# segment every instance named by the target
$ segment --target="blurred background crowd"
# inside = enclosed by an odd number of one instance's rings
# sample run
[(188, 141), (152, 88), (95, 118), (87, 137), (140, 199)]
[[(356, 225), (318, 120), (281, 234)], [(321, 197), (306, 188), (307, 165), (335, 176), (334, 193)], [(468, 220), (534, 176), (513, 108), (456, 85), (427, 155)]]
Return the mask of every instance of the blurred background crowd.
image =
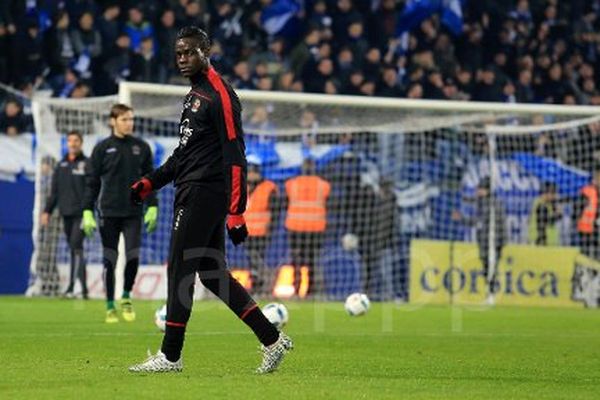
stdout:
[[(238, 88), (355, 95), (508, 102), (600, 105), (598, 59), (600, 48), (600, 0), (458, 0), (443, 3), (459, 5), (459, 19), (446, 24), (444, 15), (425, 9), (439, 0), (220, 0), (148, 0), (141, 2), (101, 0), (1, 0), (0, 5), (0, 82), (29, 95), (35, 90), (50, 90), (53, 96), (75, 98), (114, 94), (122, 80), (162, 83), (183, 83), (175, 68), (173, 46), (178, 28), (192, 24), (205, 28), (213, 39), (212, 64)], [(31, 123), (19, 102), (1, 99), (0, 132), (15, 134), (28, 129)]]

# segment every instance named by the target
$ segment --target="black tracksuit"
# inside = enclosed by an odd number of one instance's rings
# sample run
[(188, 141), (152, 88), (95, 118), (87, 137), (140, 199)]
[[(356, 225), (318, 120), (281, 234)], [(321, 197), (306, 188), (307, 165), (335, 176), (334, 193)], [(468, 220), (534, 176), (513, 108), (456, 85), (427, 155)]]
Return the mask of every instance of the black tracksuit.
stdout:
[[(124, 290), (128, 292), (132, 289), (139, 264), (139, 250), (141, 242), (141, 222), (143, 211), (143, 206), (133, 204), (130, 199), (129, 190), (131, 185), (153, 169), (153, 159), (152, 152), (148, 144), (141, 139), (130, 135), (120, 138), (112, 135), (97, 144), (94, 148), (88, 164), (86, 187), (83, 208), (93, 210), (95, 203), (100, 217), (99, 226), (103, 247), (103, 260), (105, 271), (105, 279), (107, 300), (114, 300), (114, 271), (118, 254), (118, 242), (120, 233), (125, 234), (126, 260)], [(147, 200), (147, 206), (157, 206), (157, 197), (153, 194)]]
[(51, 191), (46, 203), (45, 212), (51, 214), (58, 204), (60, 214), (63, 218), (63, 225), (70, 251), (71, 258), (70, 269), (70, 278), (67, 292), (73, 292), (75, 276), (79, 279), (82, 286), (82, 293), (87, 296), (86, 269), (83, 251), (83, 233), (81, 229), (81, 221), (83, 201), (85, 186), (86, 156), (81, 154), (71, 161), (66, 155), (55, 168), (52, 180)]
[(179, 133), (179, 144), (170, 157), (162, 166), (147, 176), (156, 191), (173, 180), (176, 187), (172, 233), (168, 266), (168, 291), (166, 333), (163, 341), (162, 350), (171, 361), (178, 359), (182, 348), (185, 328), (190, 316), (194, 289), (195, 274), (198, 273), (203, 284), (229, 306), (233, 312), (251, 327), (263, 343), (273, 343), (277, 337), (277, 332), (258, 310), (256, 304), (241, 285), (227, 272), (225, 260), (224, 225), (227, 214), (243, 214), (246, 206), (246, 168), (245, 149), (241, 121), (241, 105), (237, 96), (228, 83), (211, 67), (206, 73), (200, 73), (192, 79), (192, 87), (184, 100)]

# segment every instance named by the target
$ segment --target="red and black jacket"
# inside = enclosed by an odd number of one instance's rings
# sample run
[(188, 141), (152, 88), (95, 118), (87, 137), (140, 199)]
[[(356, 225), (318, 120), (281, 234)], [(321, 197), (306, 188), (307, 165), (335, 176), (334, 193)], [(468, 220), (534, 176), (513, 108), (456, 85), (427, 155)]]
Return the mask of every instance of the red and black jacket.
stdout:
[(211, 67), (206, 73), (201, 73), (192, 79), (192, 88), (185, 98), (179, 128), (179, 145), (165, 163), (146, 177), (152, 182), (153, 189), (157, 190), (172, 181), (178, 187), (186, 184), (215, 182), (223, 184), (228, 196), (228, 214), (240, 215), (245, 211), (247, 195), (246, 190), (246, 162), (241, 117), (241, 104), (236, 94), (229, 84)]

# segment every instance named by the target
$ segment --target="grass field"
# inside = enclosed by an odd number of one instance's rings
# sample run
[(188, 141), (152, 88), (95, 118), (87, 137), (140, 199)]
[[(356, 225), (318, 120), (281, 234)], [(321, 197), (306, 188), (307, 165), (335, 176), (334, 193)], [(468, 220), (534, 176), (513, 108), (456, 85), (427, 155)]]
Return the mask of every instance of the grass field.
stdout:
[(166, 375), (133, 375), (127, 372), (127, 366), (144, 358), (148, 348), (156, 352), (162, 337), (153, 324), (153, 314), (160, 302), (137, 302), (138, 321), (107, 326), (103, 322), (104, 303), (97, 301), (33, 299), (0, 296), (0, 399), (92, 399), (96, 398), (143, 399), (168, 398), (187, 399), (386, 399), (415, 398), (426, 399), (517, 398), (600, 399), (600, 312), (595, 310), (504, 308), (489, 309), (437, 307), (414, 308), (390, 304), (375, 304), (365, 317), (349, 318), (339, 303), (288, 303), (290, 322), (286, 330), (294, 338), (296, 349), (287, 357), (279, 372), (268, 376), (256, 376), (253, 371), (259, 362), (257, 343), (249, 330), (217, 302), (200, 302), (195, 305), (184, 352), (185, 367), (183, 373)]

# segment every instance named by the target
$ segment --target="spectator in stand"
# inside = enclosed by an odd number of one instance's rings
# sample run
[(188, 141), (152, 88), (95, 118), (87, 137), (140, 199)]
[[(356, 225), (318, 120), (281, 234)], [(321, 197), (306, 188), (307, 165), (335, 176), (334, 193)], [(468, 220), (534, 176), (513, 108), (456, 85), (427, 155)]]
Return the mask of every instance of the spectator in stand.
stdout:
[(328, 58), (324, 58), (319, 61), (317, 65), (316, 73), (311, 75), (312, 77), (304, 81), (304, 85), (305, 91), (315, 93), (326, 93), (326, 86), (332, 84), (333, 75), (334, 71), (333, 64), (332, 60)]
[(398, 75), (396, 70), (393, 66), (389, 66), (389, 65), (384, 67), (382, 74), (382, 78), (377, 88), (376, 93), (377, 96), (386, 97), (391, 97), (400, 98), (403, 93), (402, 85), (398, 82)]
[(250, 69), (247, 61), (240, 61), (234, 66), (233, 71), (232, 83), (236, 88), (243, 89), (254, 89), (254, 84), (251, 75)]
[(332, 31), (333, 35), (339, 42), (344, 43), (348, 42), (351, 38), (349, 35), (350, 31), (350, 25), (359, 23), (362, 30), (362, 19), (361, 14), (357, 12), (354, 8), (352, 0), (337, 0), (336, 5), (336, 9), (333, 16)]
[(293, 73), (297, 76), (301, 74), (305, 66), (318, 52), (318, 46), (321, 39), (321, 35), (319, 29), (315, 27), (310, 27), (305, 35), (303, 40), (294, 47), (289, 56), (290, 67)]
[(374, 46), (367, 51), (362, 64), (362, 69), (364, 74), (367, 79), (371, 81), (378, 82), (380, 78), (381, 72), (381, 53), (379, 49)]
[(130, 48), (130, 38), (127, 34), (123, 33), (117, 39), (103, 67), (104, 71), (107, 75), (108, 83), (112, 88), (111, 92), (115, 93), (118, 89), (118, 83), (122, 81), (130, 78), (131, 73), (130, 66), (131, 60), (133, 57), (133, 53)]
[(518, 81), (516, 85), (516, 101), (520, 103), (531, 103), (535, 101), (535, 96), (532, 84), (532, 75), (531, 71), (527, 69), (522, 69), (519, 73)]
[(241, 20), (243, 13), (242, 9), (236, 7), (235, 0), (215, 0), (216, 15), (213, 15), (213, 19), (211, 20), (213, 36), (212, 41), (218, 41), (222, 44), (224, 53), (228, 57), (236, 57), (242, 53), (243, 45), (243, 29), (241, 24)]
[(479, 77), (479, 81), (475, 88), (473, 99), (477, 101), (498, 102), (503, 101), (503, 95), (502, 88), (497, 81), (496, 77), (495, 68), (492, 66), (487, 66), (481, 73)]
[(424, 97), (431, 99), (441, 100), (446, 99), (444, 92), (444, 83), (442, 75), (439, 70), (432, 70), (427, 74), (427, 78), (424, 84)]
[(70, 96), (73, 90), (79, 81), (79, 78), (73, 70), (69, 68), (70, 69), (66, 69), (63, 75), (55, 77), (53, 81), (53, 96), (58, 97), (65, 98)]
[(22, 35), (18, 37), (17, 46), (18, 71), (21, 79), (31, 82), (41, 82), (43, 76), (46, 72), (47, 67), (44, 56), (43, 40), (41, 35), (39, 26), (37, 20), (33, 19), (28, 19), (26, 23), (25, 31)]
[[(261, 80), (261, 87), (271, 86), (283, 90), (307, 90), (327, 93), (352, 92), (358, 95), (378, 94), (384, 85), (395, 85), (391, 72), (380, 71), (383, 65), (396, 66), (398, 85), (407, 87), (405, 96), (470, 100), (594, 104), (600, 104), (596, 66), (600, 58), (599, 1), (511, 0), (462, 1), (463, 14), (462, 34), (455, 36), (449, 32), (438, 14), (426, 19), (405, 35), (397, 37), (398, 16), (404, 12), (405, 0), (314, 0), (302, 2), (305, 8), (293, 16), (292, 25), (301, 29), (295, 36), (287, 36), (288, 30), (274, 34), (266, 31), (261, 20), (262, 12), (273, 0), (149, 0), (135, 5), (130, 2), (80, 0), (67, 2), (38, 2), (39, 18), (29, 19), (27, 2), (21, 0), (0, 8), (0, 81), (9, 84), (34, 83), (34, 87), (44, 86), (61, 87), (67, 67), (76, 70), (80, 78), (98, 94), (115, 94), (119, 80), (130, 78), (131, 56), (115, 43), (124, 41), (119, 34), (125, 32), (131, 50), (139, 53), (143, 38), (153, 37), (156, 61), (167, 73), (159, 81), (175, 78), (172, 45), (175, 32), (184, 24), (191, 23), (214, 31), (212, 63), (221, 73), (230, 76), (243, 87), (248, 87), (248, 79), (236, 77), (234, 66), (250, 60), (250, 72), (255, 64), (265, 61), (271, 81), (254, 76), (253, 87)], [(332, 60), (335, 80), (326, 80), (327, 85), (309, 83), (324, 59)], [(350, 75), (354, 69), (362, 71), (363, 83), (352, 85)], [(45, 22), (44, 14), (53, 15), (52, 23)], [(44, 37), (41, 58), (39, 40)], [(35, 49), (29, 52), (20, 52), (22, 48)], [(440, 71), (432, 75), (427, 71)], [(102, 50), (97, 52), (99, 41)]]
[(128, 20), (123, 31), (129, 36), (130, 42), (130, 48), (135, 52), (140, 51), (142, 40), (147, 37), (150, 37), (155, 40), (154, 28), (150, 22), (145, 19), (142, 11), (138, 6), (134, 6), (129, 9), (128, 16)]
[(175, 64), (175, 55), (173, 45), (175, 42), (177, 35), (175, 12), (171, 9), (165, 9), (161, 15), (157, 30), (158, 52), (158, 59), (157, 61), (161, 63), (165, 70), (166, 77), (167, 79), (172, 76), (177, 75), (177, 70)]
[(159, 61), (154, 48), (154, 41), (152, 37), (147, 37), (142, 40), (139, 52), (133, 55), (131, 62), (131, 79), (135, 81), (159, 83), (166, 81), (164, 67)]
[(0, 133), (3, 133), (9, 136), (16, 136), (22, 133), (33, 131), (33, 123), (30, 116), (25, 115), (23, 112), (23, 106), (17, 99), (10, 99), (5, 102), (3, 111), (0, 114)]
[(121, 9), (117, 2), (109, 3), (105, 6), (104, 10), (97, 20), (98, 31), (101, 37), (102, 51), (104, 53), (108, 52), (120, 33), (120, 25), (118, 19), (121, 13)]
[(84, 79), (89, 79), (92, 77), (93, 69), (102, 51), (102, 42), (100, 33), (94, 29), (94, 15), (90, 12), (84, 12), (79, 18), (77, 28), (73, 29), (71, 35), (73, 46), (77, 60), (74, 67)]
[(75, 57), (75, 52), (71, 36), (69, 32), (70, 17), (66, 11), (60, 11), (53, 17), (53, 25), (46, 33), (44, 46), (45, 56), (50, 68), (50, 77), (63, 75), (65, 71), (71, 64)]
[[(363, 60), (364, 55), (366, 54), (369, 48), (369, 44), (365, 37), (364, 32), (364, 26), (362, 20), (358, 15), (349, 20), (349, 24), (347, 30), (347, 35), (346, 35), (348, 39), (341, 42), (350, 47), (353, 54), (355, 60)], [(350, 0), (340, 0), (341, 2)]]

